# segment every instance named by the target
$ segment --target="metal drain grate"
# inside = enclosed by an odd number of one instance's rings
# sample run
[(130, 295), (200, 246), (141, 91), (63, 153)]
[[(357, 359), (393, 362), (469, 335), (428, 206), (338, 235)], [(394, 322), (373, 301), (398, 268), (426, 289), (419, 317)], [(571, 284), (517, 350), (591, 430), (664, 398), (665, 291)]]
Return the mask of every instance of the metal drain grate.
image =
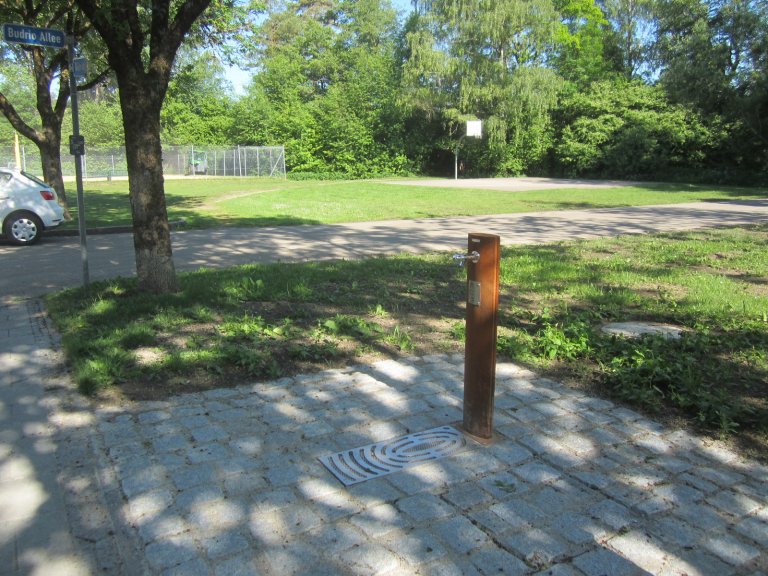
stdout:
[(341, 482), (347, 486), (382, 476), (419, 464), (459, 452), (466, 447), (467, 441), (463, 434), (451, 426), (444, 426), (353, 449), (319, 458), (323, 465)]

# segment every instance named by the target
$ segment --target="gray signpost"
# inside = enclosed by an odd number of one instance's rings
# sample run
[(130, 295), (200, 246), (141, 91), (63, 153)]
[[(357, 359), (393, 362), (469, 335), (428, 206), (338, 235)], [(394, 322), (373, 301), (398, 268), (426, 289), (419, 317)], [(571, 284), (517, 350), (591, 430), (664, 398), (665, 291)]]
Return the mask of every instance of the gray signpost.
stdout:
[(65, 35), (63, 31), (6, 22), (3, 26), (3, 37), (8, 42), (37, 46), (56, 48), (67, 48), (70, 77), (70, 90), (73, 124), (73, 134), (70, 138), (70, 152), (75, 158), (75, 165), (77, 192), (78, 218), (81, 252), (83, 285), (88, 286), (89, 279), (83, 185), (82, 178), (82, 157), (85, 153), (83, 137), (79, 133), (79, 117), (77, 93), (77, 82), (74, 71), (74, 37)]

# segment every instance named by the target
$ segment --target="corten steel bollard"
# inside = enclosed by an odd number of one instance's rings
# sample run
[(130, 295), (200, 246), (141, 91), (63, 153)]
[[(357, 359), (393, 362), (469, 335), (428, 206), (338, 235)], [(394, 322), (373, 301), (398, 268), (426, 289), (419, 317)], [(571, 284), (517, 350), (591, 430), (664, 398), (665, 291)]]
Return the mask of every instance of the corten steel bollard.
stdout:
[(480, 439), (489, 440), (493, 437), (493, 419), (496, 361), (497, 322), (499, 294), (500, 237), (495, 235), (480, 233), (470, 233), (468, 237), (468, 254), (453, 256), (461, 265), (466, 261), (468, 270), (467, 289), (463, 426), (465, 432)]

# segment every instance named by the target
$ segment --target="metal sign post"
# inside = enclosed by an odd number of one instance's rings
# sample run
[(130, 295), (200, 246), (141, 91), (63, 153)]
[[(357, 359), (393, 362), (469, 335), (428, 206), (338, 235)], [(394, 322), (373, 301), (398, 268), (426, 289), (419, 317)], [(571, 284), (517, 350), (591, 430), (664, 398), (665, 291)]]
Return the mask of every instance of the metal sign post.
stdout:
[(74, 68), (74, 40), (73, 36), (67, 36), (67, 43), (71, 102), (73, 125), (73, 134), (70, 138), (70, 153), (75, 157), (75, 168), (77, 192), (78, 219), (81, 253), (83, 287), (87, 287), (89, 283), (89, 271), (87, 249), (87, 238), (84, 199), (82, 167), (82, 157), (85, 152), (85, 144), (84, 139), (79, 132), (79, 115), (77, 89), (77, 81)]
[(495, 235), (480, 233), (470, 233), (468, 239), (468, 254), (453, 256), (460, 264), (467, 263), (467, 296), (464, 387), (463, 430), (469, 434), (483, 440), (490, 440), (493, 435), (493, 419), (495, 384), (497, 324), (499, 293), (500, 237)]
[(86, 235), (82, 175), (82, 157), (84, 153), (84, 141), (79, 132), (79, 116), (77, 94), (77, 83), (74, 72), (74, 37), (65, 35), (63, 31), (52, 29), (34, 27), (21, 24), (9, 23), (3, 23), (3, 36), (6, 41), (28, 45), (56, 48), (67, 48), (70, 77), (70, 92), (74, 133), (70, 138), (70, 152), (75, 158), (75, 165), (77, 188), (78, 215), (82, 263), (83, 285), (87, 286), (89, 282)]

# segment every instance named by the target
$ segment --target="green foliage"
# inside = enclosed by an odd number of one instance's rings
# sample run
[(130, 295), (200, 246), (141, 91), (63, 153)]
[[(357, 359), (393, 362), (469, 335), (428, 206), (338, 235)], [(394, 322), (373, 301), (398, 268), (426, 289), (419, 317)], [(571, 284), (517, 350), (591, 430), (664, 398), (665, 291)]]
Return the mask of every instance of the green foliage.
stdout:
[(613, 81), (594, 83), (586, 93), (573, 93), (563, 99), (558, 112), (562, 122), (555, 154), (559, 165), (565, 174), (576, 176), (592, 175), (601, 177), (662, 179), (676, 169), (700, 167), (705, 162), (707, 150), (714, 146), (714, 137), (696, 114), (679, 105), (670, 104), (660, 87), (651, 87), (638, 82)]
[(224, 68), (220, 61), (209, 52), (192, 52), (186, 49), (178, 58), (161, 113), (162, 135), (165, 142), (176, 145), (191, 144), (229, 144), (233, 125), (236, 123), (236, 117), (232, 114), (231, 87), (224, 77)]
[[(121, 109), (118, 102), (111, 100), (96, 101), (92, 100), (86, 100), (80, 104), (80, 130), (89, 147), (96, 146), (123, 147), (125, 143)], [(71, 122), (71, 116), (67, 115), (64, 120), (62, 131), (66, 134), (72, 132)]]
[(356, 338), (371, 339), (383, 332), (383, 328), (379, 324), (354, 316), (337, 314), (336, 316), (321, 323), (320, 328), (326, 333), (339, 336), (344, 336)]
[(589, 353), (590, 349), (590, 327), (583, 321), (574, 320), (562, 325), (558, 324), (545, 323), (536, 336), (536, 348), (539, 354), (551, 360), (557, 358), (563, 360), (574, 360)]
[[(658, 411), (671, 404), (694, 414), (700, 424), (718, 431), (722, 435), (727, 436), (736, 430), (741, 422), (750, 419), (750, 411), (744, 406), (733, 400), (725, 389), (715, 386), (714, 382), (728, 380), (728, 367), (722, 365), (711, 357), (711, 349), (728, 347), (727, 343), (719, 337), (714, 340), (707, 334), (692, 333), (684, 336), (681, 340), (670, 340), (663, 337), (647, 337), (637, 340), (612, 339), (601, 343), (601, 349), (595, 360), (601, 364), (605, 384), (612, 389), (615, 395)], [(726, 338), (732, 338), (738, 334), (732, 333)]]
[(604, 79), (612, 73), (611, 63), (606, 56), (605, 45), (607, 41), (606, 30), (608, 23), (603, 12), (594, 0), (555, 0), (554, 5), (562, 17), (562, 24), (557, 33), (557, 44), (560, 48), (556, 51), (555, 68), (563, 78), (581, 88), (587, 87), (592, 82)]
[[(768, 407), (763, 387), (768, 368), (765, 351), (768, 347), (768, 308), (754, 279), (768, 274), (768, 260), (761, 246), (767, 232), (764, 227), (749, 231), (736, 229), (523, 248), (505, 251), (502, 260), (502, 286), (510, 286), (520, 302), (534, 302), (539, 308), (517, 306), (501, 316), (498, 349), (501, 354), (538, 367), (569, 366), (580, 379), (594, 382), (618, 398), (657, 412), (673, 409), (692, 418), (696, 424), (727, 436), (742, 428), (764, 426), (757, 423)], [(602, 322), (644, 318), (688, 327), (679, 341), (656, 336), (628, 338), (607, 335), (599, 329)], [(655, 295), (647, 287), (657, 286)]]
[[(728, 1), (712, 7), (700, 0), (649, 1), (535, 0), (489, 3), (478, 0), (429, 3), (399, 24), (390, 4), (373, 0), (314, 2), (282, 0), (270, 4), (265, 18), (255, 25), (259, 3), (214, 2), (195, 26), (187, 48), (178, 56), (162, 112), (163, 143), (285, 145), (287, 168), (299, 178), (363, 178), (419, 172), (452, 175), (454, 152), (458, 149), (466, 176), (555, 174), (749, 183), (765, 179), (768, 149), (764, 132), (768, 84), (766, 71), (767, 19), (763, 4)], [(116, 145), (122, 137), (122, 123), (114, 100), (100, 92), (81, 107), (83, 130), (89, 145)], [(234, 97), (224, 77), (222, 64), (236, 57), (238, 62), (256, 71), (246, 95)], [(466, 119), (483, 119), (484, 139), (461, 139)], [(10, 142), (11, 130), (0, 122), (0, 141)], [(11, 63), (2, 62), (0, 80)], [(21, 113), (36, 117), (34, 106)], [(617, 76), (637, 82), (618, 83)]]
[(466, 149), (470, 161), (481, 174), (520, 174), (540, 169), (550, 148), (550, 111), (556, 102), (561, 79), (546, 66), (545, 55), (561, 30), (559, 16), (549, 1), (501, 2), (490, 4), (476, 0), (468, 2), (451, 1), (431, 4), (423, 18), (412, 18), (406, 37), (407, 49), (403, 77), (405, 98), (415, 98), (414, 107), (440, 116), (448, 137), (438, 142), (441, 147), (453, 152), (463, 132), (463, 122), (469, 118), (483, 118), (487, 144), (486, 150)]
[(292, 1), (274, 6), (260, 30), (261, 48), (257, 54), (260, 66), (245, 100), (250, 126), (237, 128), (237, 135), (249, 142), (263, 141), (285, 144), (287, 168), (293, 172), (336, 173), (351, 177), (405, 173), (410, 170), (410, 164), (399, 147), (401, 141), (400, 112), (395, 103), (397, 80), (393, 53), (394, 49), (395, 15), (391, 8), (371, 0), (363, 2), (334, 2), (329, 5), (306, 6)]
[[(3, 58), (0, 62), (0, 93), (12, 103), (16, 111), (30, 126), (37, 126), (41, 123), (35, 107), (35, 99), (34, 80), (28, 63), (18, 62), (11, 58)], [(14, 128), (3, 114), (0, 118), (0, 142), (10, 144), (13, 140)]]
[(399, 326), (395, 326), (391, 332), (384, 337), (384, 341), (390, 343), (397, 349), (402, 352), (411, 352), (414, 348), (413, 338), (409, 332)]
[(765, 120), (768, 114), (768, 60), (765, 56), (768, 52), (768, 6), (763, 2), (748, 2), (734, 0), (712, 3), (699, 0), (677, 0), (661, 3), (658, 8), (658, 32), (656, 46), (661, 72), (661, 83), (674, 101), (684, 103), (702, 113), (714, 124), (725, 126), (727, 136), (712, 164), (767, 174), (765, 167), (768, 156), (768, 131)]

